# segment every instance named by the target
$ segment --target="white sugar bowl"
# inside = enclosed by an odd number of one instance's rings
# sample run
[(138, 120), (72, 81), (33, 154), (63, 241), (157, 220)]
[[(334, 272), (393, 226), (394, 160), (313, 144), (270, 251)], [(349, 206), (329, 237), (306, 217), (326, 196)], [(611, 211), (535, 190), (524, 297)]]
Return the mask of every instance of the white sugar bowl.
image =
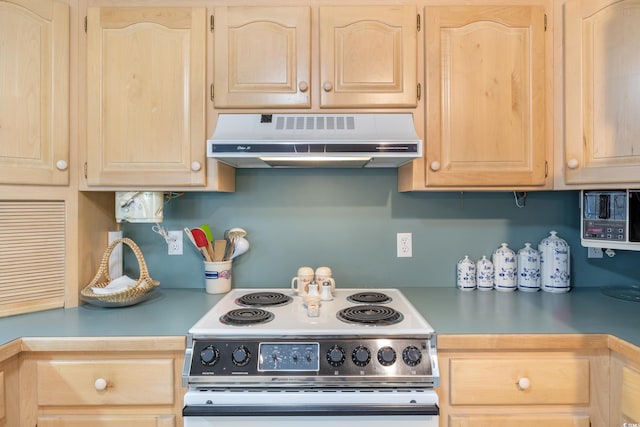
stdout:
[(476, 264), (476, 285), (478, 290), (492, 290), (494, 286), (494, 267), (492, 262), (485, 256), (483, 256), (482, 259), (478, 260)]
[(538, 251), (531, 247), (531, 243), (525, 243), (525, 247), (521, 248), (518, 252), (517, 264), (518, 274), (518, 290), (534, 292), (540, 290), (540, 255)]
[(465, 256), (464, 258), (458, 261), (456, 274), (457, 280), (457, 288), (461, 290), (472, 290), (476, 288), (476, 266), (474, 262), (468, 257), (470, 256)]
[(550, 231), (550, 235), (539, 243), (538, 250), (540, 251), (541, 277), (541, 287), (543, 291), (559, 293), (570, 291), (570, 248), (566, 241), (557, 236), (557, 231)]
[(507, 243), (502, 243), (500, 247), (494, 251), (492, 258), (494, 267), (494, 289), (501, 291), (514, 291), (517, 287), (517, 262), (515, 252), (509, 248)]

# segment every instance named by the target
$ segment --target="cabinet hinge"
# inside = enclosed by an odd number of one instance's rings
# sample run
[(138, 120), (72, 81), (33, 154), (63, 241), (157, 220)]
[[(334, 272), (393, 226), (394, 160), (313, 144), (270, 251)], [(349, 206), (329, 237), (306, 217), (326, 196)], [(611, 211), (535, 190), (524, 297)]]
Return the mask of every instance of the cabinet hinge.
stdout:
[(87, 33), (88, 23), (88, 19), (86, 15), (84, 18), (84, 29), (85, 33)]
[(417, 100), (420, 101), (421, 99), (421, 85), (419, 82), (417, 85)]
[(420, 32), (421, 30), (421, 17), (419, 13), (417, 16), (417, 31)]
[(210, 98), (213, 103), (214, 100), (214, 86), (212, 83), (210, 86)]
[(547, 27), (547, 14), (544, 14), (544, 30), (546, 33)]
[(86, 180), (87, 178), (87, 171), (88, 169), (87, 162), (84, 162), (83, 168), (84, 172), (84, 176)]
[(549, 177), (548, 176), (548, 163), (549, 162), (545, 161), (545, 178)]
[(210, 31), (213, 32), (214, 32), (214, 15), (211, 15), (210, 18)]

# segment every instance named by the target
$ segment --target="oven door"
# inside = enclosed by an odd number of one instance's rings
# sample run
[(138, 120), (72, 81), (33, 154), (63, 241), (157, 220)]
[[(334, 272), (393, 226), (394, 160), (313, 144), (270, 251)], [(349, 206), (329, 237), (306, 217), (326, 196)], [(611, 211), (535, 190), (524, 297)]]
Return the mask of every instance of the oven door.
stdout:
[(304, 423), (305, 427), (347, 426), (352, 427), (388, 427), (396, 422), (401, 422), (403, 427), (437, 427), (439, 411), (437, 394), (431, 389), (419, 390), (319, 389), (303, 390), (218, 390), (194, 389), (186, 392), (183, 413), (184, 427), (236, 427), (240, 425), (254, 425), (288, 427), (298, 427)]

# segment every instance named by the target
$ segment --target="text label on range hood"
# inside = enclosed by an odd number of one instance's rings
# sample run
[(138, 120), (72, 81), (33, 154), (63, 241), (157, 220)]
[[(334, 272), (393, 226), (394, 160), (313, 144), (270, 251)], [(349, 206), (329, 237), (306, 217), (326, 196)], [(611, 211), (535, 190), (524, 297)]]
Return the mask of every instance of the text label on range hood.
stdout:
[(422, 156), (422, 143), (415, 130), (412, 114), (408, 113), (387, 114), (220, 114), (214, 135), (207, 141), (207, 155), (239, 168), (282, 167), (397, 167)]

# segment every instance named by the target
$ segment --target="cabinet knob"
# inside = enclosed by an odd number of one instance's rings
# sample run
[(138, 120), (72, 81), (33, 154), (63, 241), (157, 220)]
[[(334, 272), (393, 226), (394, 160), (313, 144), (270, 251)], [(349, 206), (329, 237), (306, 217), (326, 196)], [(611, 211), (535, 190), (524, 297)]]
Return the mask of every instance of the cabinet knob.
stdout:
[(191, 170), (194, 172), (200, 171), (202, 166), (201, 167), (201, 163), (197, 161), (195, 161), (191, 163)]
[(68, 168), (68, 164), (67, 161), (63, 160), (58, 160), (56, 163), (56, 168), (61, 171), (63, 171), (67, 169)]
[(529, 378), (525, 377), (520, 377), (522, 378), (518, 379), (517, 385), (520, 390), (526, 390), (530, 387), (531, 383)]
[(95, 389), (98, 391), (104, 391), (107, 387), (107, 381), (103, 378), (99, 378), (95, 380), (94, 385)]
[(440, 164), (438, 161), (433, 161), (430, 165), (430, 169), (435, 172), (439, 170), (441, 165)]
[(333, 88), (333, 86), (331, 82), (327, 81), (325, 81), (322, 86), (324, 91), (327, 92), (331, 91)]
[(308, 89), (308, 83), (304, 81), (300, 81), (302, 82), (299, 82), (298, 87), (301, 92), (306, 92)]
[(572, 158), (567, 161), (567, 167), (570, 169), (576, 169), (579, 165), (578, 160), (574, 158)]

